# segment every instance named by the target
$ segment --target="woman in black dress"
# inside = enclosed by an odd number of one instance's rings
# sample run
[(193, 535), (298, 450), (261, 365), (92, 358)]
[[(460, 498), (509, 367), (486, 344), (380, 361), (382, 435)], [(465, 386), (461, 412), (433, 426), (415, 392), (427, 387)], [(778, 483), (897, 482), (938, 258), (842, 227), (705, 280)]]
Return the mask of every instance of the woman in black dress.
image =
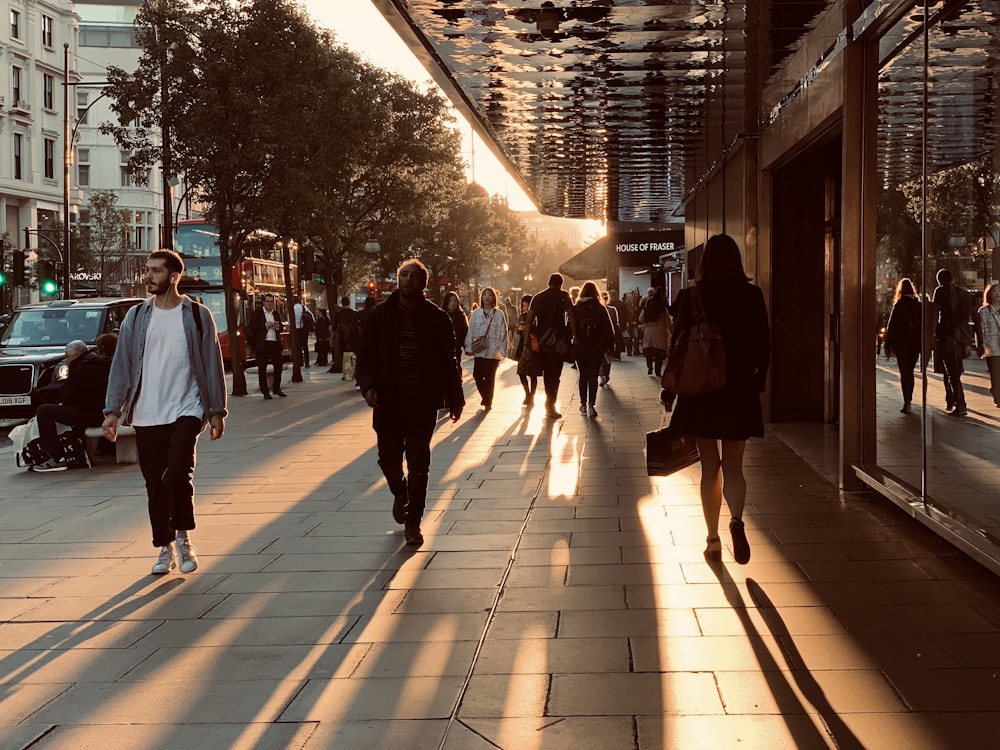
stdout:
[[(695, 437), (699, 451), (702, 471), (700, 490), (708, 536), (705, 557), (709, 560), (721, 560), (721, 544), (718, 531), (723, 494), (731, 514), (730, 528), (734, 557), (739, 564), (746, 564), (751, 556), (742, 518), (746, 493), (742, 464), (747, 438), (764, 436), (760, 394), (764, 388), (770, 357), (770, 338), (768, 316), (761, 290), (750, 282), (743, 269), (740, 251), (735, 241), (727, 235), (716, 235), (707, 240), (696, 277), (697, 288), (707, 318), (718, 326), (723, 336), (726, 355), (726, 385), (723, 390), (703, 395), (678, 397), (671, 423), (679, 432)], [(686, 293), (681, 301), (674, 327), (674, 340), (693, 326), (692, 293)]]
[(908, 414), (912, 412), (911, 405), (915, 382), (914, 370), (921, 353), (921, 324), (923, 313), (923, 306), (918, 297), (912, 281), (908, 278), (902, 278), (897, 286), (894, 302), (886, 329), (885, 340), (887, 351), (895, 354), (898, 369), (900, 373), (901, 388), (904, 402), (900, 413)]

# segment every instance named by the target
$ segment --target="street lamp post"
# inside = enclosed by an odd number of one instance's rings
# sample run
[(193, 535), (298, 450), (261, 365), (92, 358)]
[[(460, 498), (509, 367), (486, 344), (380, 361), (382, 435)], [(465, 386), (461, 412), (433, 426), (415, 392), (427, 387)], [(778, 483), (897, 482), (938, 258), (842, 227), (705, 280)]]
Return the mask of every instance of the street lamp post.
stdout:
[(70, 137), (69, 92), (69, 44), (64, 42), (64, 122), (63, 189), (64, 248), (63, 257), (63, 299), (71, 299), (72, 295), (70, 287), (71, 263), (70, 198), (70, 165), (72, 157), (72, 145)]

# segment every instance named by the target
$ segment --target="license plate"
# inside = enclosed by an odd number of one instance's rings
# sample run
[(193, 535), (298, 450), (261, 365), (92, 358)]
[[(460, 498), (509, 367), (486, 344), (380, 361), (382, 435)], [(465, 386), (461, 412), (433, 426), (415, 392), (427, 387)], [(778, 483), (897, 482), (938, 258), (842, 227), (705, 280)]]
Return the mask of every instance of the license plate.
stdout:
[(16, 396), (0, 396), (0, 406), (31, 406), (31, 395), (18, 395)]

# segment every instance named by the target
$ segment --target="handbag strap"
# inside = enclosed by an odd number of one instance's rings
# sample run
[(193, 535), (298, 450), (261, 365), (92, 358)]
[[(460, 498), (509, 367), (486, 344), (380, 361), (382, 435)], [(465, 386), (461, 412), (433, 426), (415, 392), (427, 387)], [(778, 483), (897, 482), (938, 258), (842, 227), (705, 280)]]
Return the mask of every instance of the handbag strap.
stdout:
[(493, 320), (497, 312), (495, 307), (493, 311), (488, 320), (488, 322), (483, 334), (484, 340), (488, 335), (489, 330)]

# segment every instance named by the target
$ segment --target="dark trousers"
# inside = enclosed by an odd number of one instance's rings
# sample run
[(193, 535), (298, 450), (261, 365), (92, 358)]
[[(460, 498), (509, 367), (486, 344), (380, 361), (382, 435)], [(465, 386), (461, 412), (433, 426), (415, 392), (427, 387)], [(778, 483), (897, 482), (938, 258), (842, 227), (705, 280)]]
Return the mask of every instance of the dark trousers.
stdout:
[(199, 417), (182, 417), (172, 424), (141, 427), (135, 427), (139, 465), (146, 485), (149, 515), (153, 536), (152, 542), (155, 547), (165, 546), (174, 540), (176, 531), (195, 529), (193, 496), (194, 492), (193, 479), (197, 438), (205, 425)]
[(991, 392), (996, 405), (1000, 407), (1000, 356), (989, 356), (985, 358), (990, 376), (991, 386)]
[(316, 351), (317, 355), (316, 364), (319, 366), (326, 366), (328, 363), (329, 347), (329, 343), (328, 339), (323, 339), (317, 338), (316, 345)]
[[(431, 454), (430, 443), (437, 420), (437, 409), (405, 403), (395, 407), (375, 407), (373, 415), (373, 425), (377, 435), (378, 463), (394, 496), (405, 495), (408, 500), (406, 508), (405, 525), (412, 526), (419, 525), (425, 506)], [(403, 470), (404, 455), (406, 460), (406, 476)]]
[(499, 360), (488, 358), (477, 357), (474, 359), (473, 372), (474, 380), (478, 391), (482, 399), (483, 405), (491, 408), (495, 389), (495, 378), (499, 363)]
[(558, 395), (563, 364), (563, 360), (559, 357), (554, 357), (544, 352), (537, 352), (531, 356), (541, 358), (543, 383), (544, 389), (546, 396), (546, 406), (550, 408), (554, 408)]
[(911, 404), (915, 383), (914, 369), (919, 358), (919, 352), (913, 353), (906, 353), (896, 352), (897, 365), (900, 375), (901, 387), (904, 403)]
[(267, 379), (267, 368), (270, 363), (273, 372), (272, 381), (272, 390), (276, 393), (281, 392), (281, 377), (283, 365), (281, 345), (280, 341), (265, 341), (262, 348), (256, 351), (259, 388), (262, 394), (267, 395), (271, 392), (268, 388)]
[(577, 361), (579, 376), (579, 392), (581, 405), (595, 405), (598, 388), (598, 378), (603, 361), (603, 357), (600, 359), (586, 358)]
[(945, 351), (935, 352), (935, 357), (939, 357), (944, 370), (943, 379), (947, 405), (953, 405), (960, 410), (967, 409), (963, 385), (961, 381), (961, 374), (963, 370), (962, 359), (956, 350)]
[(82, 436), (82, 428), (100, 425), (92, 419), (88, 420), (81, 410), (73, 406), (57, 404), (43, 404), (38, 407), (37, 414), (37, 421), (40, 439), (44, 450), (52, 458), (61, 460), (63, 451), (59, 441), (56, 425), (57, 423), (76, 428), (74, 432)]
[(310, 367), (309, 334), (304, 327), (296, 330), (298, 346), (301, 352), (302, 362), (303, 367)]
[(654, 371), (657, 376), (661, 375), (661, 371), (666, 357), (666, 350), (653, 347), (645, 347), (644, 350), (648, 370)]

